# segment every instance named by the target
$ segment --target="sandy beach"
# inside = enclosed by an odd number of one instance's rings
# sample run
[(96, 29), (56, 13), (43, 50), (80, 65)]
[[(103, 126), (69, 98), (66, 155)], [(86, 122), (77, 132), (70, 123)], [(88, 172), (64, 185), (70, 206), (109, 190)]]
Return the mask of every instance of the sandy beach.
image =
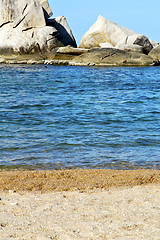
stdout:
[(45, 239), (62, 239), (66, 240), (75, 239), (115, 239), (120, 240), (131, 239), (160, 240), (160, 170), (137, 170), (133, 171), (115, 170), (80, 170), (35, 171), (0, 171), (0, 240), (16, 239), (23, 240), (34, 239), (38, 240)]

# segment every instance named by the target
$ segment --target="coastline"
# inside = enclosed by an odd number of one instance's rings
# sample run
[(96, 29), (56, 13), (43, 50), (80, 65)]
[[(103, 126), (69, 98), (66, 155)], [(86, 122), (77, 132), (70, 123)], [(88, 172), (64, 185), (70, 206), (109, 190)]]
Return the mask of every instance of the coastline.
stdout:
[[(160, 64), (159, 60), (153, 57), (153, 58), (147, 55), (141, 53), (137, 53), (124, 51), (117, 49), (109, 48), (95, 48), (91, 49), (84, 53), (80, 52), (78, 48), (75, 48), (76, 53), (71, 51), (72, 52), (58, 52), (58, 48), (55, 48), (51, 53), (41, 54), (15, 54), (7, 55), (9, 54), (4, 55), (0, 54), (0, 64), (13, 65), (40, 65), (45, 65), (45, 66), (49, 65), (70, 66), (77, 66), (100, 67), (144, 67), (159, 66)], [(106, 61), (101, 61), (101, 60), (107, 52), (111, 52), (108, 56), (117, 54), (116, 58), (112, 57), (106, 59)], [(95, 55), (94, 51), (98, 51)], [(119, 52), (120, 51), (120, 55)]]
[(149, 169), (127, 170), (122, 170), (100, 169), (73, 169), (71, 170), (41, 170), (27, 171), (29, 170), (20, 171), (16, 170), (12, 171), (4, 171), (6, 170), (0, 172), (0, 191), (6, 191), (11, 190), (16, 192), (25, 191), (23, 192), (38, 191), (42, 192), (63, 191), (89, 190), (102, 189), (107, 190), (111, 188), (118, 188), (125, 187), (130, 188), (136, 186), (140, 186), (150, 184), (156, 184), (160, 185), (160, 170)]

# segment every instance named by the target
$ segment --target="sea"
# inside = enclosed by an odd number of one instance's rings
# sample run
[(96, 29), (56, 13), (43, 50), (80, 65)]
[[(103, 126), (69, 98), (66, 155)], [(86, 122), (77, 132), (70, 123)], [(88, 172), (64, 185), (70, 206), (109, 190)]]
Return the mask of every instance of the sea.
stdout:
[(81, 168), (114, 169), (137, 169), (142, 168), (151, 169), (160, 169), (160, 67), (101, 67), (38, 65), (6, 65), (0, 64), (0, 169), (11, 168), (20, 169), (62, 169)]

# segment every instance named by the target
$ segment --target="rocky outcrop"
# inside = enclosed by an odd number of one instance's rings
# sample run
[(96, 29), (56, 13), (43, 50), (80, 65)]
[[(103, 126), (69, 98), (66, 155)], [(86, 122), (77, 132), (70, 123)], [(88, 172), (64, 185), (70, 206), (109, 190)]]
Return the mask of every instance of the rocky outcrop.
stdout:
[(157, 64), (158, 66), (160, 59), (160, 46), (157, 47), (158, 43), (147, 38), (146, 36), (138, 34), (130, 30), (108, 20), (101, 16), (100, 15), (97, 21), (83, 37), (78, 49), (76, 43), (76, 42), (66, 20), (63, 16), (52, 18), (52, 11), (47, 0), (0, 0), (0, 63), (28, 63), (33, 64), (35, 63), (73, 65), (85, 65), (108, 66), (112, 65), (117, 66), (149, 66)]
[(152, 58), (144, 54), (139, 53), (129, 52), (123, 50), (112, 48), (93, 48), (87, 52), (77, 57), (73, 58), (72, 63), (69, 64), (76, 65), (87, 65), (106, 66), (112, 66), (110, 65), (117, 66), (151, 66), (155, 64)]
[(155, 60), (156, 61), (160, 61), (160, 45), (154, 48), (150, 51), (149, 56)]
[(18, 53), (22, 54), (27, 53), (44, 53), (49, 52), (53, 49), (57, 47), (68, 45), (77, 46), (74, 38), (65, 18), (64, 17), (54, 18), (50, 20), (49, 17), (52, 16), (52, 12), (50, 8), (47, 0), (16, 0), (12, 1), (8, 0), (0, 0), (0, 54), (14, 53)]
[(160, 63), (147, 55), (139, 53), (129, 52), (126, 51), (113, 48), (95, 48), (90, 50), (84, 49), (75, 48), (68, 46), (66, 47), (60, 47), (57, 51), (56, 49), (52, 52), (51, 56), (46, 59), (43, 58), (43, 55), (38, 54), (38, 55), (32, 54), (34, 55), (28, 54), (30, 55), (6, 55), (0, 58), (0, 63), (4, 63), (11, 64), (15, 63), (20, 64), (42, 64), (67, 65), (90, 66), (152, 66), (159, 65)]
[(79, 47), (84, 48), (88, 48), (90, 49), (96, 47), (105, 47), (106, 49), (106, 45), (109, 44), (109, 47), (113, 47), (118, 49), (143, 53), (149, 53), (149, 52), (152, 48), (158, 44), (158, 43), (148, 39), (146, 36), (137, 33), (129, 29), (122, 27), (115, 23), (101, 16), (99, 16), (97, 20), (91, 27), (87, 33), (83, 36)]

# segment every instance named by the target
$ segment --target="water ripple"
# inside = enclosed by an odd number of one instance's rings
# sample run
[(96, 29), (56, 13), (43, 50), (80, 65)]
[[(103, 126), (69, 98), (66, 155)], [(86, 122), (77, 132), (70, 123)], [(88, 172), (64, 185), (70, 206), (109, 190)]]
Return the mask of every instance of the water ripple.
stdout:
[(19, 167), (39, 169), (52, 169), (80, 167), (128, 169), (141, 168), (155, 168), (160, 169), (160, 78), (159, 67), (133, 68), (126, 67), (124, 68), (102, 68), (50, 66), (46, 69), (44, 66), (10, 65), (0, 65), (0, 72), (0, 167)]

